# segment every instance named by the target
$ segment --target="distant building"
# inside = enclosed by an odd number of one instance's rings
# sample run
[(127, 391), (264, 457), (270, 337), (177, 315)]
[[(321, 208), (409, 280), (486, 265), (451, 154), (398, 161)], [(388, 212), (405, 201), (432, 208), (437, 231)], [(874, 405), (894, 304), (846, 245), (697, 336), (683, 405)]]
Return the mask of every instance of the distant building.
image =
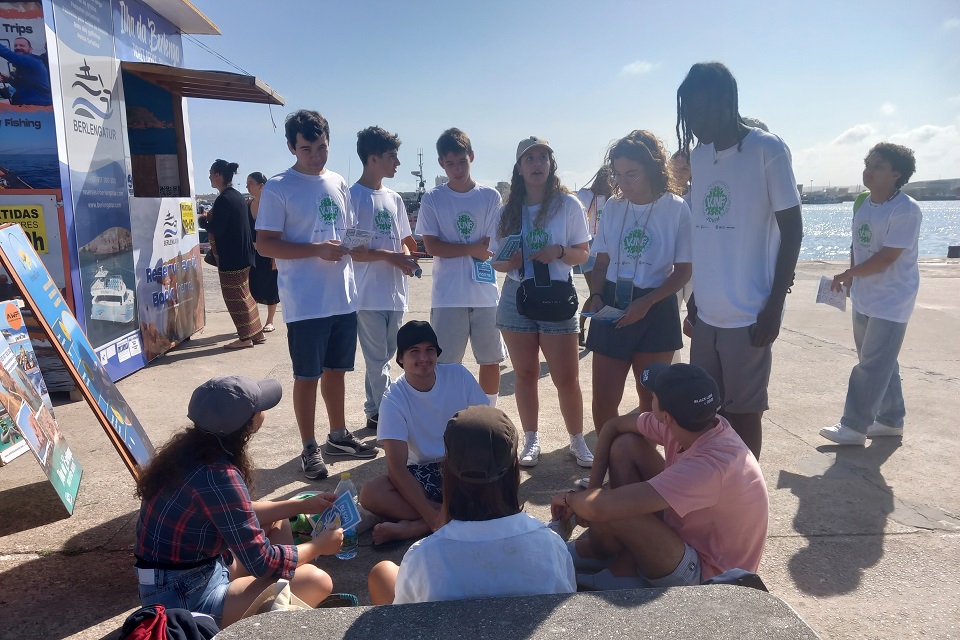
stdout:
[(435, 179), (435, 186), (438, 187), (442, 185), (447, 183), (449, 179), (445, 176), (436, 176)]
[(496, 189), (499, 193), (503, 201), (506, 202), (509, 196), (510, 190), (510, 182), (499, 181), (496, 185)]
[(932, 200), (955, 199), (960, 198), (960, 178), (947, 179), (913, 182), (909, 183), (901, 190), (917, 200)]

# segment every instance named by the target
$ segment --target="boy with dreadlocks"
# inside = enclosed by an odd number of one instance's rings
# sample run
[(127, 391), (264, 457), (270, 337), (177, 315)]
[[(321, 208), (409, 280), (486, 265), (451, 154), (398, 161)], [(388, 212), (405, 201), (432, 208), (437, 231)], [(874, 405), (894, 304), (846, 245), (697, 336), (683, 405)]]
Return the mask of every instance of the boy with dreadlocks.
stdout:
[(772, 364), (771, 345), (779, 334), (786, 295), (792, 283), (802, 238), (801, 206), (788, 147), (779, 137), (746, 125), (738, 112), (738, 86), (731, 72), (720, 62), (694, 64), (677, 91), (677, 134), (680, 151), (689, 151), (695, 136), (697, 144), (690, 153), (693, 266), (693, 294), (688, 302), (688, 323), (692, 324), (691, 362), (706, 369), (718, 383), (725, 405), (722, 413), (758, 459), (762, 448), (761, 419), (767, 405), (767, 388)]

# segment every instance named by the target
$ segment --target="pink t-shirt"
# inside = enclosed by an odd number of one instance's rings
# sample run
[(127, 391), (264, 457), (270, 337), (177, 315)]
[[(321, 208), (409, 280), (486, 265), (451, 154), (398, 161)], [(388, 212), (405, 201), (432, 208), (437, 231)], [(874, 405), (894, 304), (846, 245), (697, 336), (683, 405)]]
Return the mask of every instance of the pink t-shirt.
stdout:
[(708, 579), (734, 567), (756, 572), (762, 556), (768, 524), (768, 498), (766, 486), (758, 462), (727, 421), (718, 415), (720, 423), (699, 437), (690, 449), (683, 451), (666, 426), (658, 421), (650, 411), (638, 417), (637, 427), (640, 434), (665, 448), (665, 470), (647, 482), (670, 504), (664, 515), (664, 522), (698, 552), (701, 562), (703, 579)]

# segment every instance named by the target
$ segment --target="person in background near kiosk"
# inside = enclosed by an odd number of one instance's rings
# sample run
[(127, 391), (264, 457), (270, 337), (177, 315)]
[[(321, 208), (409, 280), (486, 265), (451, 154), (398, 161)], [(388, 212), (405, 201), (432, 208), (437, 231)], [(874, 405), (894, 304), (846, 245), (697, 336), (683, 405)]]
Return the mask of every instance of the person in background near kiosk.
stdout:
[(0, 87), (0, 99), (8, 99), (12, 105), (52, 106), (52, 98), (49, 70), (42, 57), (34, 54), (31, 42), (26, 37), (17, 37), (14, 42), (12, 51), (0, 43), (0, 57), (8, 61), (14, 68), (11, 75), (0, 73), (0, 82), (8, 84), (10, 87)]
[[(267, 317), (262, 330), (266, 333), (275, 331), (274, 319), (279, 301), (278, 282), (278, 274), (274, 259), (261, 256), (258, 251), (255, 256), (255, 264), (250, 274), (250, 288), (251, 294), (258, 304), (263, 304), (267, 306)], [(247, 176), (246, 183), (247, 190), (251, 197), (247, 204), (252, 237), (256, 252), (256, 233), (255, 224), (259, 209), (260, 197), (263, 187), (267, 180), (264, 174), (260, 172), (254, 172)]]
[(211, 166), (209, 176), (210, 184), (220, 192), (204, 221), (206, 229), (215, 237), (214, 247), (222, 292), (226, 306), (237, 329), (238, 339), (224, 346), (225, 349), (232, 350), (252, 347), (265, 341), (257, 305), (250, 292), (250, 272), (255, 260), (255, 254), (248, 214), (243, 196), (234, 188), (232, 182), (239, 165), (218, 158)]
[[(726, 404), (721, 412), (758, 459), (761, 451), (763, 412), (769, 407), (767, 390), (772, 364), (772, 345), (780, 331), (786, 295), (792, 285), (803, 234), (800, 200), (788, 147), (778, 136), (744, 125), (738, 110), (738, 86), (731, 72), (720, 62), (694, 64), (677, 91), (677, 134), (680, 151), (690, 152), (693, 271), (694, 292), (687, 304), (687, 322), (692, 326), (691, 363), (699, 365), (715, 378)], [(698, 144), (690, 151), (695, 136)]]
[(916, 166), (913, 150), (893, 143), (880, 143), (872, 148), (865, 159), (862, 184), (870, 190), (869, 197), (858, 199), (854, 207), (851, 268), (835, 276), (832, 284), (833, 290), (849, 292), (853, 306), (853, 333), (859, 361), (850, 374), (843, 416), (838, 424), (820, 430), (822, 436), (838, 444), (863, 446), (867, 438), (903, 435), (905, 408), (897, 359), (919, 288), (918, 241), (922, 217), (919, 204), (900, 190), (914, 174)]
[[(610, 180), (610, 168), (605, 164), (597, 172), (591, 180), (590, 185), (579, 190), (576, 194), (585, 210), (589, 233), (595, 237), (599, 226), (604, 205), (612, 193), (612, 186)], [(595, 263), (596, 257), (592, 250), (593, 240), (590, 241), (591, 251), (586, 263), (574, 267), (574, 272), (583, 274), (588, 286), (590, 297), (594, 292), (591, 273)], [(585, 325), (587, 318), (581, 314), (579, 322), (579, 347), (586, 347)], [(590, 298), (584, 301), (581, 312), (589, 311)]]

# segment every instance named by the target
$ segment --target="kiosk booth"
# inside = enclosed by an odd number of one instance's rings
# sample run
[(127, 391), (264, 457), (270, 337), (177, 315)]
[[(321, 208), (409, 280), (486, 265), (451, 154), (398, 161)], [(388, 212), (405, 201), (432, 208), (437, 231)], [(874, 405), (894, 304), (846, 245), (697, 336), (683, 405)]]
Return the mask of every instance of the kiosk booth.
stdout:
[[(219, 29), (187, 0), (44, 0), (0, 3), (0, 221), (21, 224), (113, 381), (130, 374), (204, 327), (205, 317), (199, 242), (196, 226), (196, 192), (185, 98), (206, 98), (283, 105), (282, 97), (257, 78), (240, 74), (184, 68), (181, 34), (219, 35)], [(0, 273), (0, 300), (15, 296), (9, 281)], [(47, 383), (56, 390), (59, 378), (54, 370)], [(43, 344), (36, 345), (43, 369)]]

